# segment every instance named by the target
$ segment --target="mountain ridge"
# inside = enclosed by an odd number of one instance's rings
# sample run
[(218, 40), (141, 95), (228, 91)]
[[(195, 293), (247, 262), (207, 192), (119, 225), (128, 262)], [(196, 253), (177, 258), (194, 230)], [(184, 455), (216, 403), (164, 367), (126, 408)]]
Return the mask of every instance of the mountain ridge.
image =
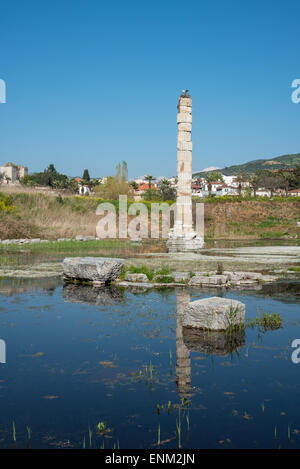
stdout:
[[(285, 169), (292, 168), (296, 166), (300, 165), (300, 152), (295, 154), (291, 154), (281, 155), (273, 158), (261, 159), (252, 160), (244, 164), (227, 166), (218, 171), (227, 176), (235, 175), (239, 173), (254, 174), (256, 171), (264, 169)], [(207, 173), (202, 171), (200, 172), (193, 172), (193, 177), (199, 176), (203, 176)]]

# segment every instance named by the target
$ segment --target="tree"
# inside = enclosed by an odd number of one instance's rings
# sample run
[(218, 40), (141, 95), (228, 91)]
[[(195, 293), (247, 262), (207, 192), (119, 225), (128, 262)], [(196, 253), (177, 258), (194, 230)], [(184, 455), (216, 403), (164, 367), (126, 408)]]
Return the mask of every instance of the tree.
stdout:
[(160, 196), (157, 190), (148, 188), (148, 189), (145, 190), (143, 194), (143, 199), (146, 200), (151, 201), (156, 200), (156, 201), (160, 200)]
[(282, 187), (285, 191), (287, 197), (288, 195), (288, 191), (292, 189), (295, 183), (296, 178), (295, 174), (289, 171), (285, 171), (283, 170), (279, 172), (282, 178)]
[(259, 183), (260, 179), (258, 175), (254, 175), (250, 177), (250, 181), (249, 179), (251, 189), (253, 189), (253, 196), (256, 197), (256, 192), (259, 187)]
[(138, 186), (139, 187), (137, 183), (135, 182), (137, 181), (132, 181), (128, 184), (130, 184), (134, 191), (138, 190)]
[(161, 199), (162, 200), (164, 201), (169, 200), (175, 200), (176, 198), (176, 190), (167, 179), (163, 179), (158, 183), (159, 192), (158, 192)]
[(53, 188), (54, 186), (53, 181), (58, 178), (57, 177), (59, 174), (56, 170), (54, 166), (54, 164), (50, 164), (44, 171), (44, 178), (43, 178), (46, 184), (44, 185), (47, 185)]
[(212, 187), (212, 183), (218, 181), (223, 182), (223, 178), (221, 173), (215, 172), (208, 172), (206, 175), (206, 181), (208, 184), (208, 189), (209, 195), (211, 195)]
[(117, 200), (119, 197), (119, 195), (126, 195), (129, 197), (133, 197), (133, 191), (132, 187), (128, 182), (120, 180), (115, 176), (109, 176), (104, 183), (98, 184), (95, 188), (95, 193), (100, 197), (107, 200)]
[(88, 182), (90, 181), (90, 177), (88, 169), (84, 169), (83, 175), (82, 179), (84, 180), (82, 181)]
[(270, 196), (273, 197), (274, 191), (278, 190), (278, 189), (282, 188), (283, 184), (283, 180), (281, 175), (272, 171), (268, 170), (262, 170), (258, 172), (259, 178), (259, 185), (270, 191)]
[(128, 177), (128, 169), (126, 161), (123, 161), (121, 169), (121, 177), (122, 181), (127, 181)]
[(148, 181), (149, 186), (149, 190), (151, 190), (152, 181), (156, 180), (155, 179), (152, 175), (147, 175), (146, 177), (145, 175), (145, 180)]
[(245, 183), (249, 181), (249, 176), (247, 174), (243, 173), (238, 173), (236, 180), (238, 184), (238, 193), (240, 197), (241, 195), (244, 182)]
[(123, 161), (121, 166), (120, 162), (116, 167), (116, 178), (119, 182), (120, 181), (126, 182), (128, 178), (128, 169), (126, 161)]

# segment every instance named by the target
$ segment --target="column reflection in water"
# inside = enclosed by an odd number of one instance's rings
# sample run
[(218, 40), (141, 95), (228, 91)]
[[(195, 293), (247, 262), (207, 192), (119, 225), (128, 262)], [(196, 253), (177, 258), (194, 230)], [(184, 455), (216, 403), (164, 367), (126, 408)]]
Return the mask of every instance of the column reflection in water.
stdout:
[(181, 397), (186, 397), (189, 395), (191, 380), (191, 367), (190, 352), (184, 342), (183, 338), (182, 315), (185, 307), (190, 301), (190, 293), (187, 291), (178, 289), (176, 293), (177, 301), (177, 314), (176, 337), (176, 381), (179, 393)]

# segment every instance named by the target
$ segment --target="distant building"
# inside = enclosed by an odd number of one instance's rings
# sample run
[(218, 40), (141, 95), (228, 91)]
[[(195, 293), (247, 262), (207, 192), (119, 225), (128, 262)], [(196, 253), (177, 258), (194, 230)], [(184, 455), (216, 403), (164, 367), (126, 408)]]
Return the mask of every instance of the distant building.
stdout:
[(5, 166), (0, 166), (0, 173), (1, 181), (0, 181), (3, 185), (4, 183), (8, 184), (18, 184), (23, 177), (27, 175), (28, 175), (28, 168), (21, 165), (14, 164), (14, 163), (9, 162), (4, 165)]
[(288, 192), (289, 196), (300, 196), (300, 188), (295, 189), (291, 190)]
[[(142, 196), (145, 192), (147, 190), (150, 188), (148, 182), (141, 184), (135, 192), (134, 190), (134, 199), (137, 200), (141, 200)], [(155, 190), (158, 191), (158, 188), (156, 184), (152, 182), (151, 185), (151, 190)]]
[(87, 185), (83, 184), (85, 185), (80, 184), (78, 190), (80, 195), (87, 195), (87, 196), (91, 194), (92, 192), (90, 188)]

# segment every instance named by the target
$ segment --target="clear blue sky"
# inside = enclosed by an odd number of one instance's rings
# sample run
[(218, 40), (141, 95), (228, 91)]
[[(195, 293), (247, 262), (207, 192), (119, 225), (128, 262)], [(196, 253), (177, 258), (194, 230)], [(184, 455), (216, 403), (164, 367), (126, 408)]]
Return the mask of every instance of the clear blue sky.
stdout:
[(82, 175), (83, 169), (88, 168), (92, 176), (103, 176), (114, 173), (117, 162), (127, 160), (130, 177), (146, 174), (171, 176), (176, 173), (176, 107), (179, 94), (184, 87), (190, 89), (193, 97), (193, 170), (213, 165), (222, 167), (255, 159), (300, 152), (300, 106), (291, 102), (291, 81), (300, 77), (299, 46), (300, 1), (231, 1), (178, 1), (27, 0), (0, 2), (0, 78), (7, 82), (7, 104), (0, 104), (0, 163), (11, 161), (29, 166), (30, 172), (43, 170), (50, 163), (54, 163), (58, 170), (69, 175)]

